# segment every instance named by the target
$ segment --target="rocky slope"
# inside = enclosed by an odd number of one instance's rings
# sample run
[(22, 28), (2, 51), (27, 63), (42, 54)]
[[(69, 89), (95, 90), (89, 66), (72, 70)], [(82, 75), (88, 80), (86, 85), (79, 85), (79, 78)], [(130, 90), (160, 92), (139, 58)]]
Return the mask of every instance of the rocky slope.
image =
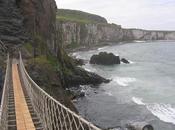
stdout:
[[(68, 47), (89, 46), (102, 44), (104, 42), (119, 42), (123, 41), (142, 40), (175, 40), (175, 31), (156, 31), (136, 29), (125, 29), (120, 26), (120, 25), (104, 23), (95, 23), (91, 22), (87, 23), (83, 22), (77, 20), (75, 21), (67, 19), (68, 20), (63, 20), (58, 18), (57, 20), (57, 24), (61, 27), (63, 40), (63, 46), (64, 44), (67, 48)], [(63, 12), (65, 13), (61, 15), (65, 15), (66, 12)], [(72, 10), (72, 14), (73, 16), (73, 12)]]

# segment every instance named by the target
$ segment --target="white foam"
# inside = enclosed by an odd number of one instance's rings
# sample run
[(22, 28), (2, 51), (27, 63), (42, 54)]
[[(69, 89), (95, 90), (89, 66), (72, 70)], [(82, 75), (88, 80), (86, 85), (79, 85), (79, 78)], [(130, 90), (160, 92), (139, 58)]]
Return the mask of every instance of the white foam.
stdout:
[(78, 54), (75, 52), (70, 55), (75, 56)]
[(148, 106), (147, 104), (147, 109), (150, 111), (152, 111), (150, 112), (161, 120), (165, 122), (166, 122), (170, 123), (175, 124), (175, 108), (174, 108), (169, 104), (149, 104)]
[(93, 72), (91, 70), (85, 67), (84, 68), (85, 70), (89, 72)]
[(129, 83), (135, 82), (136, 80), (136, 78), (124, 77), (116, 77), (115, 79), (114, 77), (114, 81), (118, 83), (120, 86), (124, 86), (125, 87), (129, 85)]
[(147, 41), (145, 41), (135, 40), (134, 42), (139, 43), (143, 43)]
[(108, 47), (106, 46), (104, 47), (98, 48), (97, 50), (99, 51), (104, 49)]
[(132, 98), (133, 102), (134, 102), (139, 105), (145, 105), (148, 110), (155, 116), (159, 118), (161, 120), (165, 122), (175, 124), (175, 108), (173, 107), (171, 106), (173, 105), (167, 104), (162, 104), (154, 103), (150, 104), (148, 103), (144, 103), (142, 99), (140, 98), (134, 97)]
[(75, 53), (72, 53), (72, 57), (74, 57), (80, 59), (81, 57), (77, 52), (73, 52)]
[(128, 60), (130, 64), (133, 64), (136, 63), (130, 60)]
[(133, 102), (139, 105), (145, 105), (145, 102), (144, 104), (141, 98), (133, 97), (132, 100)]
[(111, 92), (105, 92), (105, 94), (107, 94), (109, 96), (113, 96)]

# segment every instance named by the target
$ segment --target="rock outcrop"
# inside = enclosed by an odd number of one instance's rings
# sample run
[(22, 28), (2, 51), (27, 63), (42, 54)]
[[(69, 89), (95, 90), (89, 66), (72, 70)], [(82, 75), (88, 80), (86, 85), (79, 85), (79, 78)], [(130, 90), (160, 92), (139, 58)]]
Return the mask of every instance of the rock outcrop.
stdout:
[(122, 62), (126, 64), (130, 64), (130, 63), (127, 59), (123, 58), (122, 57), (121, 62)]
[(115, 56), (113, 53), (101, 52), (97, 55), (93, 55), (90, 60), (91, 65), (92, 64), (105, 65), (109, 65), (120, 64), (120, 57), (119, 56)]
[(76, 68), (73, 72), (74, 73), (69, 73), (66, 77), (65, 75), (66, 86), (71, 87), (76, 87), (80, 85), (98, 85), (102, 83), (108, 83), (111, 81), (109, 80), (104, 78), (94, 73), (85, 71), (85, 70), (80, 68)]

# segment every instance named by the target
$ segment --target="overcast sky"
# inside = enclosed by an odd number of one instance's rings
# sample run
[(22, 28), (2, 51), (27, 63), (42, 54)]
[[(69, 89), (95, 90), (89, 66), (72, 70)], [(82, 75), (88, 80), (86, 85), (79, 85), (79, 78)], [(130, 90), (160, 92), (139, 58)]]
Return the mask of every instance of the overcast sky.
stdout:
[(175, 30), (175, 0), (56, 0), (58, 8), (74, 9), (79, 10), (85, 11), (91, 13), (92, 13), (103, 16), (104, 17), (109, 21), (107, 22), (119, 24), (126, 28), (141, 28), (145, 29), (166, 30)]

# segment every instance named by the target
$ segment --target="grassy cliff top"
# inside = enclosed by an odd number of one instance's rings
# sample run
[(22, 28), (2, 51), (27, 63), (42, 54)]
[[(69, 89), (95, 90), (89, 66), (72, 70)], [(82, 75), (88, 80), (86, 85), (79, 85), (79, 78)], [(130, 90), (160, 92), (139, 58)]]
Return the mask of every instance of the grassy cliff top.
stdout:
[(75, 22), (88, 23), (107, 23), (107, 20), (104, 18), (100, 16), (84, 12), (75, 10), (62, 9), (58, 9), (57, 14), (57, 19), (61, 21), (71, 21)]

